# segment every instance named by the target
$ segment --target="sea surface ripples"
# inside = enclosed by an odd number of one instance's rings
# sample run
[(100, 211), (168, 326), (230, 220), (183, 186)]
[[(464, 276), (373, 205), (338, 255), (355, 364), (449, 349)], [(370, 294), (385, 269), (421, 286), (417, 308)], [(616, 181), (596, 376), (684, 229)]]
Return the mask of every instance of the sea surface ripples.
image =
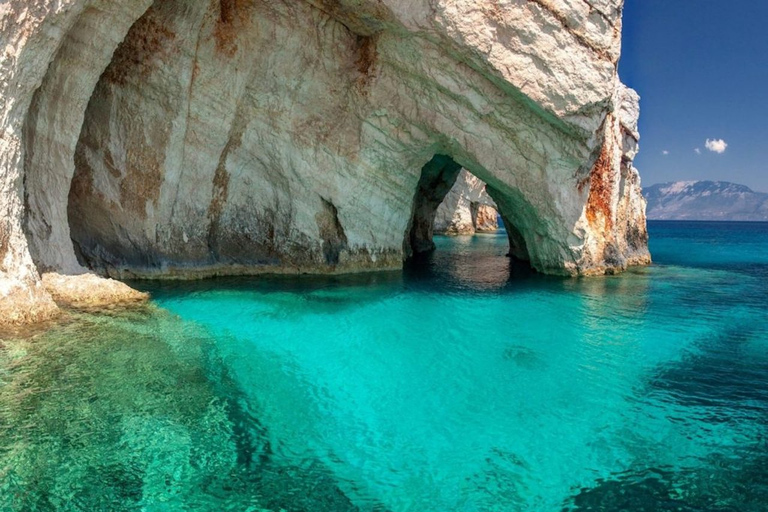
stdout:
[(504, 234), (439, 239), (436, 253), (401, 272), (342, 277), (231, 279), (152, 285), (153, 304), (144, 311), (107, 315), (75, 314), (69, 323), (31, 338), (0, 340), (0, 510), (98, 510), (407, 511), (765, 511), (768, 504), (768, 224), (651, 222), (653, 266), (605, 278), (567, 279), (542, 276), (507, 260)]

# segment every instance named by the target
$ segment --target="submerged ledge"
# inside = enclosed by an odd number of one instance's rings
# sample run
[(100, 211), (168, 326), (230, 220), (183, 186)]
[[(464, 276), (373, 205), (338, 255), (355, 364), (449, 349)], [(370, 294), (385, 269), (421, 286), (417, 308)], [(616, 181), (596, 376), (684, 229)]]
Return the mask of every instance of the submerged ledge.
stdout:
[[(353, 278), (358, 275), (388, 274), (405, 271), (403, 261), (399, 257), (381, 257), (374, 261), (367, 259), (361, 266), (360, 261), (348, 261), (333, 267), (322, 265), (311, 266), (277, 265), (214, 265), (202, 267), (168, 267), (152, 269), (106, 269), (107, 278), (91, 273), (67, 276), (55, 273), (43, 274), (41, 281), (44, 293), (53, 299), (43, 303), (37, 298), (31, 300), (21, 293), (16, 300), (4, 300), (0, 312), (0, 339), (7, 337), (28, 337), (68, 321), (71, 312), (108, 313), (123, 310), (127, 311), (144, 308), (151, 304), (150, 294), (122, 281), (186, 282), (191, 283), (210, 279), (266, 276), (305, 279), (310, 282), (312, 278), (335, 276)], [(621, 267), (604, 266), (556, 274), (551, 272), (544, 274), (531, 269), (534, 273), (567, 279), (618, 275), (634, 267), (642, 267), (652, 264), (649, 254), (629, 258)]]
[(193, 280), (217, 277), (252, 276), (265, 275), (336, 275), (401, 270), (403, 265), (402, 256), (398, 253), (380, 253), (374, 257), (365, 251), (353, 256), (341, 257), (337, 265), (317, 264), (214, 264), (194, 266), (164, 265), (150, 268), (132, 267), (107, 267), (103, 272), (112, 279), (127, 280)]
[(150, 297), (148, 293), (139, 291), (120, 281), (88, 273), (76, 275), (64, 275), (53, 273), (42, 274), (40, 296), (45, 296), (48, 300), (42, 300), (38, 297), (31, 298), (25, 293), (17, 293), (3, 300), (0, 312), (0, 337), (7, 335), (13, 336), (36, 333), (38, 327), (44, 329), (57, 324), (66, 319), (68, 310), (94, 312), (124, 308), (128, 309), (147, 304)]

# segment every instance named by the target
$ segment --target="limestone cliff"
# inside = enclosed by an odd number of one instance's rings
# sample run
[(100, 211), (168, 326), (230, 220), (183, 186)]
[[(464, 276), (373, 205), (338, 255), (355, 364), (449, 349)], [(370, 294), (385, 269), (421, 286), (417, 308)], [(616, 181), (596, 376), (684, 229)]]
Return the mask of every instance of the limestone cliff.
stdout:
[[(0, 129), (0, 317), (5, 324), (53, 316), (62, 285), (89, 271), (111, 276), (178, 277), (265, 272), (339, 272), (400, 267), (405, 256), (427, 243), (421, 230), (463, 167), (485, 182), (507, 226), (512, 253), (542, 272), (571, 275), (612, 272), (649, 261), (643, 201), (637, 171), (631, 166), (637, 145), (637, 96), (618, 81), (622, 0), (10, 0), (0, 5)], [(118, 282), (89, 278), (84, 292), (108, 301), (137, 298)]]
[(494, 231), (498, 229), (497, 212), (497, 207), (487, 192), (485, 183), (465, 170), (462, 170), (453, 186), (437, 209), (434, 220), (434, 233), (453, 235), (469, 235), (481, 231)]

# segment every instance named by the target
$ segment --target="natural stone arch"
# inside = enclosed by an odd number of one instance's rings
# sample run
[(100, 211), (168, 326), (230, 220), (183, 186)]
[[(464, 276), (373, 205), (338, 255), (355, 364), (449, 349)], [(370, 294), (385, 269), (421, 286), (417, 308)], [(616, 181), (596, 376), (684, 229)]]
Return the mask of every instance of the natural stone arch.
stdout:
[[(133, 262), (117, 262), (130, 275), (198, 275), (252, 271), (254, 262), (231, 257), (244, 249), (258, 254), (258, 271), (343, 271), (400, 266), (403, 240), (420, 167), (437, 152), (448, 153), (487, 182), (501, 208), (523, 225), (518, 234), (535, 268), (550, 273), (583, 274), (611, 271), (648, 261), (639, 179), (630, 164), (636, 148), (636, 98), (616, 81), (621, 7), (609, 1), (599, 10), (590, 5), (524, 3), (499, 6), (444, 0), (433, 2), (284, 2), (199, 0), (191, 2), (156, 1), (144, 17), (148, 1), (119, 6), (106, 0), (69, 0), (57, 3), (11, 1), (11, 12), (21, 20), (2, 27), (14, 53), (2, 65), (8, 79), (0, 83), (7, 102), (3, 111), (2, 195), (7, 213), (0, 227), (0, 284), (4, 299), (16, 292), (44, 304), (36, 270), (80, 273), (66, 235), (65, 197), (75, 141), (80, 137), (78, 170), (97, 164), (99, 176), (113, 177), (88, 191), (87, 180), (74, 180), (75, 211), (84, 196), (103, 196), (109, 214), (91, 222), (115, 225), (87, 228), (100, 252), (110, 240), (101, 229), (112, 229), (116, 254)], [(101, 137), (84, 105), (118, 106), (100, 93), (95, 80), (111, 59), (111, 70), (101, 79), (124, 85), (137, 78), (153, 98), (182, 105), (170, 126), (157, 116), (143, 126), (115, 123), (135, 133)], [(138, 58), (112, 51), (130, 25), (139, 33)], [(280, 90), (259, 89), (259, 82), (276, 83), (257, 69), (288, 77)], [(163, 66), (175, 60), (194, 64), (162, 79)], [(151, 24), (151, 17), (166, 12), (177, 28)], [(142, 152), (140, 147), (159, 142), (163, 150)], [(290, 81), (298, 69), (312, 79)], [(328, 102), (307, 102), (320, 93)], [(115, 140), (131, 143), (116, 151)], [(251, 118), (254, 106), (266, 115)], [(518, 34), (530, 38), (520, 46)], [(531, 54), (540, 65), (530, 66)]]
[(67, 274), (79, 274), (85, 271), (77, 262), (72, 246), (67, 215), (67, 204), (71, 181), (75, 171), (74, 152), (88, 102), (100, 76), (111, 60), (114, 51), (132, 25), (151, 4), (153, 0), (142, 0), (117, 4), (108, 0), (98, 0), (84, 9), (68, 32), (49, 67), (41, 86), (36, 91), (24, 125), (25, 159), (24, 163), (26, 216), (26, 230), (33, 259), (41, 272), (55, 271)]
[(465, 169), (461, 170), (454, 185), (437, 208), (434, 223), (434, 233), (452, 236), (459, 235), (472, 235), (478, 233), (498, 231), (500, 222), (497, 205), (487, 193), (485, 183)]
[[(410, 220), (403, 212), (416, 173), (405, 166), (428, 147), (442, 146), (490, 184), (509, 220), (516, 218), (536, 269), (559, 272), (579, 258), (565, 240), (582, 213), (579, 202), (559, 206), (551, 195), (553, 174), (577, 174), (588, 154), (586, 145), (556, 124), (545, 122), (523, 102), (513, 103), (482, 75), (465, 71), (435, 44), (422, 40), (413, 48), (396, 33), (361, 36), (308, 4), (250, 4), (233, 18), (181, 0), (158, 0), (128, 34), (91, 98), (77, 154), (79, 172), (70, 194), (74, 236), (92, 265), (117, 276), (193, 275), (271, 271), (319, 272), (399, 267), (403, 258), (389, 228)], [(348, 239), (332, 263), (321, 258), (324, 238), (317, 220), (328, 206), (332, 208), (338, 238)], [(389, 196), (390, 216), (361, 219), (367, 206), (356, 201), (356, 189), (372, 180), (371, 196)], [(475, 103), (458, 102), (445, 85), (473, 91)], [(425, 57), (436, 64), (425, 71), (428, 82), (415, 74)], [(400, 183), (388, 183), (382, 173), (394, 169), (404, 177)], [(290, 58), (275, 46), (274, 40), (290, 49)], [(317, 169), (327, 176), (335, 172), (345, 177), (317, 178)]]
[(460, 164), (456, 163), (450, 156), (437, 154), (422, 169), (418, 184), (413, 201), (413, 210), (404, 239), (403, 246), (404, 257), (408, 258), (420, 253), (428, 252), (434, 249), (435, 245), (433, 241), (434, 221), (437, 210), (444, 199), (453, 186), (462, 168)]
[[(438, 209), (446, 196), (454, 185), (461, 172), (468, 172), (450, 156), (439, 154), (433, 157), (422, 169), (417, 188), (414, 196), (412, 214), (404, 239), (403, 248), (404, 257), (408, 258), (429, 252), (435, 248), (433, 240), (435, 217)], [(503, 218), (510, 245), (509, 256), (521, 261), (530, 261), (525, 239), (512, 213), (522, 209), (510, 207), (510, 200), (489, 187), (488, 190), (489, 195), (499, 197), (503, 202), (504, 214), (496, 202), (496, 207)], [(481, 174), (488, 175), (487, 171), (481, 170)], [(472, 176), (476, 175), (470, 172)]]
[[(277, 5), (257, 4), (239, 12), (232, 26), (223, 27), (221, 17), (204, 9), (189, 9), (186, 2), (166, 1), (152, 8), (138, 25), (160, 25), (170, 34), (185, 33), (189, 25), (196, 27), (197, 40), (174, 37), (143, 65), (141, 77), (125, 68), (132, 62), (117, 55), (94, 93), (78, 147), (78, 173), (72, 186), (70, 209), (74, 236), (91, 262), (116, 275), (206, 275), (224, 273), (291, 272), (321, 272), (398, 267), (400, 252), (370, 237), (373, 232), (385, 238), (393, 228), (354, 230), (347, 242), (340, 226), (353, 226), (364, 207), (353, 194), (362, 187), (383, 188), (359, 178), (371, 170), (372, 162), (360, 158), (360, 117), (347, 106), (349, 94), (363, 99), (368, 78), (364, 61), (370, 44), (308, 4), (287, 2)], [(222, 77), (239, 69), (228, 90), (220, 90)], [(325, 180), (316, 180), (318, 168), (327, 174), (330, 167), (342, 172)], [(124, 46), (129, 49), (143, 34), (133, 30)], [(286, 49), (282, 60), (275, 62), (275, 43)], [(170, 90), (183, 93), (159, 96), (151, 91)], [(216, 102), (211, 103), (211, 89), (217, 89)], [(222, 42), (223, 30), (232, 30)]]

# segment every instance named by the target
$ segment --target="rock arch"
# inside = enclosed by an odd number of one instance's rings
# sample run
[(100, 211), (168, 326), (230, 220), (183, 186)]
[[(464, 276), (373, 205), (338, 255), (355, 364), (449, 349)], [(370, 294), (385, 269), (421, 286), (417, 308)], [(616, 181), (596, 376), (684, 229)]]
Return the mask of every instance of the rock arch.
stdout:
[(485, 183), (465, 169), (462, 169), (455, 183), (438, 208), (434, 219), (434, 232), (438, 234), (455, 235), (471, 235), (480, 232), (490, 232), (497, 231), (500, 226), (498, 208), (496, 204), (487, 192)]
[(433, 237), (434, 223), (436, 212), (444, 199), (454, 185), (462, 169), (461, 165), (457, 163), (449, 156), (437, 154), (422, 169), (417, 188), (413, 201), (413, 209), (410, 221), (404, 239), (403, 253), (405, 258), (434, 249)]
[(20, 20), (0, 28), (10, 50), (2, 69), (3, 112), (2, 193), (5, 220), (0, 229), (2, 307), (20, 320), (18, 304), (38, 304), (37, 319), (55, 310), (39, 282), (39, 273), (80, 274), (85, 264), (115, 276), (198, 276), (224, 273), (353, 271), (401, 266), (404, 253), (403, 242), (422, 168), (435, 154), (446, 154), (486, 182), (504, 217), (515, 220), (509, 241), (542, 272), (572, 275), (611, 272), (649, 261), (639, 177), (630, 164), (636, 150), (637, 97), (617, 81), (621, 1), (608, 1), (600, 10), (588, 2), (508, 3), (443, 0), (436, 3), (258, 0), (145, 0), (123, 3), (110, 0), (11, 1), (5, 15)]
[[(433, 239), (436, 215), (443, 201), (458, 179), (463, 174), (475, 176), (465, 169), (450, 156), (439, 154), (433, 157), (422, 169), (416, 192), (414, 196), (411, 218), (404, 238), (403, 251), (404, 257), (407, 258), (431, 251), (435, 246)], [(531, 262), (524, 236), (518, 226), (520, 222), (513, 215), (520, 210), (511, 208), (509, 202), (499, 204), (494, 201), (495, 207), (504, 219), (510, 245), (509, 256), (521, 261)], [(504, 196), (486, 185), (487, 194), (504, 200)], [(482, 174), (489, 175), (483, 169)], [(529, 231), (524, 227), (525, 232)]]

